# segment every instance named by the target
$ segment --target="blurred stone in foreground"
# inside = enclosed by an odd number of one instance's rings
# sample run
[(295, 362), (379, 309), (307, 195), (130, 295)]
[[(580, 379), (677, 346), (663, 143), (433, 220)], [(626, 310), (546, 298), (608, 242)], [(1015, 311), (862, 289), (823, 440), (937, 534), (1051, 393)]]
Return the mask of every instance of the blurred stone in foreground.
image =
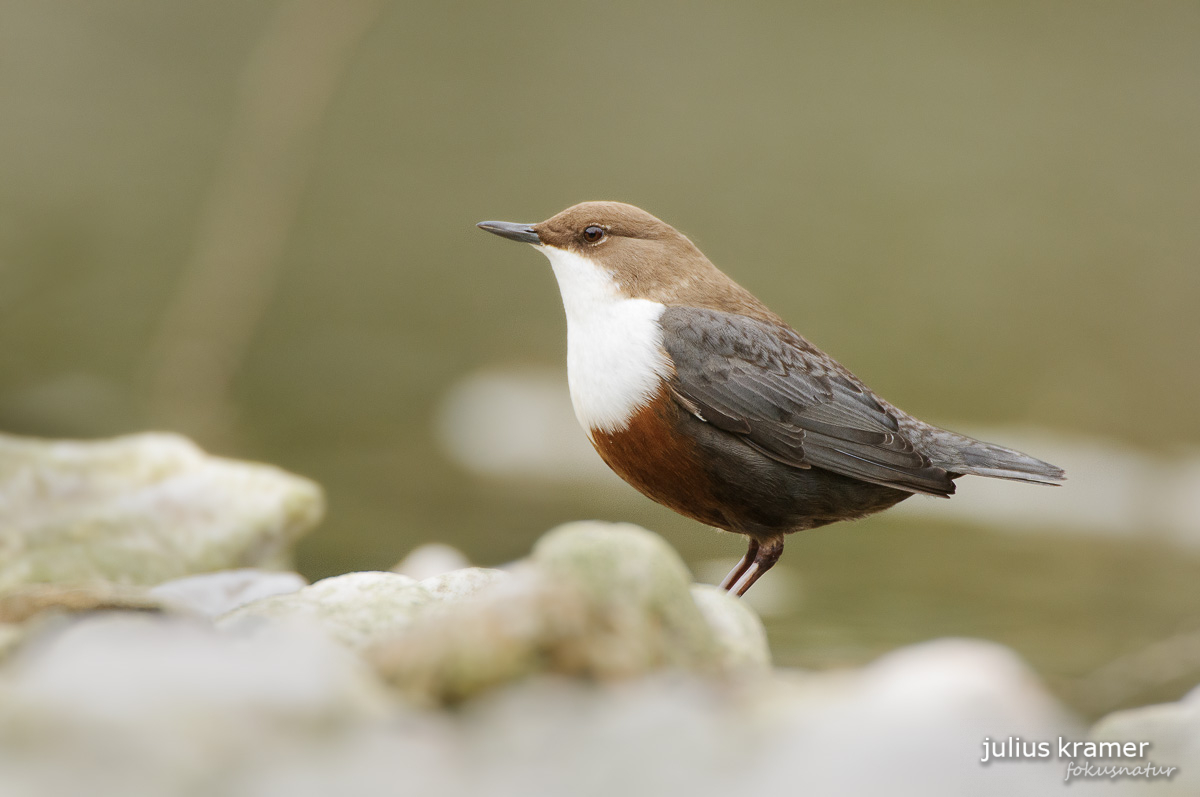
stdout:
[[(292, 628), (266, 629), (252, 638), (222, 635), (206, 623), (171, 615), (95, 614), (64, 623), (50, 624), (0, 671), (0, 793), (8, 797), (75, 795), (139, 797), (143, 795), (230, 794), (234, 784), (248, 784), (272, 770), (282, 776), (290, 767), (282, 762), (312, 754), (318, 757), (373, 726), (391, 705), (380, 684), (353, 654), (322, 636)], [(275, 762), (262, 767), (251, 765), (258, 755)], [(238, 776), (226, 767), (252, 766)], [(269, 793), (255, 788), (246, 794)]]
[[(1086, 738), (1017, 658), (996, 644), (949, 639), (901, 649), (860, 670), (821, 674), (768, 670), (733, 680), (673, 669), (631, 679), (595, 684), (557, 677), (533, 677), (490, 692), (449, 712), (417, 710), (393, 699), (368, 667), (345, 647), (289, 623), (265, 624), (250, 634), (221, 633), (202, 622), (169, 615), (96, 614), (45, 631), (0, 672), (0, 793), (16, 797), (53, 794), (122, 795), (234, 794), (249, 797), (382, 793), (458, 795), (659, 795), (802, 794), (951, 796), (970, 795), (1061, 795), (1064, 761), (1027, 760), (978, 763), (983, 738)], [(1074, 782), (1071, 793), (1119, 795), (1144, 787), (1150, 795), (1190, 794), (1188, 780)], [(1162, 746), (1154, 760), (1185, 766), (1191, 762), (1166, 759), (1170, 739), (1196, 738), (1195, 715), (1174, 711), (1177, 721), (1149, 732)]]
[(49, 441), (0, 434), (0, 590), (26, 583), (52, 582), (63, 584), (109, 581), (124, 584), (151, 585), (190, 574), (241, 567), (286, 565), (293, 544), (316, 525), (323, 513), (323, 494), (317, 484), (269, 466), (210, 457), (185, 438), (167, 434), (141, 434), (97, 442)]
[[(530, 557), (502, 571), (466, 567), (418, 580), (391, 572), (350, 573), (301, 588), (299, 577), (245, 570), (182, 578), (149, 591), (131, 587), (84, 590), (38, 586), (8, 592), (0, 645), (10, 652), (0, 664), (0, 793), (6, 797), (225, 794), (255, 797), (382, 793), (458, 795), (654, 795), (806, 794), (1034, 797), (1061, 795), (1067, 762), (1058, 758), (980, 761), (984, 740), (1056, 741), (1089, 738), (1012, 651), (991, 643), (948, 638), (899, 649), (858, 670), (811, 673), (770, 668), (763, 629), (752, 609), (711, 586), (695, 585), (675, 552), (655, 535), (635, 526), (589, 522), (569, 524), (544, 535)], [(1095, 738), (1153, 742), (1149, 760), (1182, 769), (1172, 780), (1077, 780), (1071, 793), (1194, 795), (1200, 722), (1195, 693), (1180, 703), (1114, 714), (1093, 728)], [(92, 612), (48, 617), (48, 607)], [(214, 622), (210, 618), (221, 606), (233, 608)], [(104, 611), (124, 607), (159, 611)]]
[[(1178, 765), (1181, 771), (1174, 779), (1174, 786), (1186, 794), (1200, 794), (1200, 697), (1200, 687), (1196, 687), (1179, 702), (1148, 706), (1115, 712), (1097, 722), (1091, 730), (1089, 737), (1099, 740), (1124, 742), (1129, 740), (1150, 741), (1149, 757), (1159, 765)], [(1149, 781), (1137, 784), (1137, 789), (1129, 792), (1140, 795), (1160, 794), (1161, 782)]]

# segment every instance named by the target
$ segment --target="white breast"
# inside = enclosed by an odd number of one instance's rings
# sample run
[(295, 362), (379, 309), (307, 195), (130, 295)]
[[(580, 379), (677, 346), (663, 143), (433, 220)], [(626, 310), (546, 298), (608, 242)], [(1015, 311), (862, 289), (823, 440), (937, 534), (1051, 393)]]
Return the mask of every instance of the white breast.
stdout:
[(662, 330), (658, 320), (664, 309), (661, 303), (624, 297), (609, 272), (585, 257), (554, 247), (538, 246), (550, 261), (562, 295), (568, 325), (568, 382), (576, 416), (586, 431), (616, 432), (625, 428), (634, 414), (648, 403), (659, 388), (661, 376), (669, 372), (670, 366), (662, 344)]

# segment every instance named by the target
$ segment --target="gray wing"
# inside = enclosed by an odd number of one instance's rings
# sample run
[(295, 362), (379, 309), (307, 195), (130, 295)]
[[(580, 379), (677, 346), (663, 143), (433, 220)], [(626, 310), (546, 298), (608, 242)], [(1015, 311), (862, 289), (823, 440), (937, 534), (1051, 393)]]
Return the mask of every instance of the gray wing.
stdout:
[(773, 460), (798, 468), (816, 467), (904, 491), (947, 496), (955, 491), (948, 471), (933, 465), (903, 433), (894, 410), (884, 407), (870, 391), (834, 361), (791, 330), (744, 316), (699, 308), (669, 307), (659, 319), (664, 331), (664, 346), (675, 367), (672, 393), (677, 402), (696, 417), (731, 434)]

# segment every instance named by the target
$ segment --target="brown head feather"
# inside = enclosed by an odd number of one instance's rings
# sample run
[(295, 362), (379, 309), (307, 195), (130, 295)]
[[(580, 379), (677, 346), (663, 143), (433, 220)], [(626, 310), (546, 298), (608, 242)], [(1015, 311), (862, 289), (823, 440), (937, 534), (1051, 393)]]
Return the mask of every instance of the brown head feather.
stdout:
[[(625, 295), (652, 300), (670, 306), (687, 306), (736, 313), (783, 325), (783, 321), (751, 294), (715, 267), (689, 239), (670, 225), (632, 205), (610, 201), (593, 201), (574, 205), (533, 227), (544, 245), (568, 250), (594, 261), (609, 270)], [(606, 233), (598, 242), (587, 242), (584, 231), (590, 227), (599, 227)]]

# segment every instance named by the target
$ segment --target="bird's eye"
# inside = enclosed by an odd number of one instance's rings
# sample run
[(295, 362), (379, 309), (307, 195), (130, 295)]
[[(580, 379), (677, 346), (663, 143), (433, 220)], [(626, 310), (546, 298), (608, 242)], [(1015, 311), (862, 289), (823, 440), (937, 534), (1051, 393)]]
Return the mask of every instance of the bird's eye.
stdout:
[(585, 240), (589, 243), (596, 243), (604, 237), (605, 231), (599, 226), (592, 225), (585, 228), (583, 235)]

